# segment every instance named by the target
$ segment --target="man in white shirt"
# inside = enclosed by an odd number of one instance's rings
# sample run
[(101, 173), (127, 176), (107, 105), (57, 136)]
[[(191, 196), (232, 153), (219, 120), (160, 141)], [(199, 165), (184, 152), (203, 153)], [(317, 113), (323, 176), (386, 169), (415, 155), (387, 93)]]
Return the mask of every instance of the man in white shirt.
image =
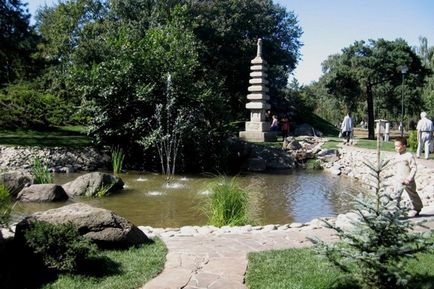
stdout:
[(353, 127), (353, 123), (349, 113), (344, 117), (342, 124), (341, 125), (341, 129), (342, 137), (346, 139), (346, 142), (343, 144), (349, 144), (352, 133)]
[(417, 130), (418, 145), (417, 150), (417, 158), (420, 158), (422, 151), (422, 149), (424, 149), (425, 155), (425, 159), (428, 159), (430, 151), (431, 142), (433, 137), (432, 136), (434, 130), (433, 123), (431, 120), (426, 117), (427, 116), (426, 112), (421, 112), (420, 117), (421, 115), (421, 119), (419, 120), (416, 128)]

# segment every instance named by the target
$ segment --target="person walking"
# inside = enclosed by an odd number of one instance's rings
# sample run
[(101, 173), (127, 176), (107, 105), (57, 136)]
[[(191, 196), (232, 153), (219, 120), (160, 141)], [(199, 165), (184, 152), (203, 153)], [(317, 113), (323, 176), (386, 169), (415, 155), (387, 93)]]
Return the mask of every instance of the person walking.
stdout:
[(347, 113), (347, 114), (344, 118), (342, 123), (341, 126), (342, 137), (346, 139), (346, 142), (343, 144), (349, 144), (353, 128), (353, 123), (349, 113)]
[(418, 122), (416, 127), (417, 131), (417, 138), (418, 142), (417, 151), (417, 158), (421, 158), (422, 150), (424, 150), (425, 158), (426, 159), (430, 158), (429, 157), (430, 152), (431, 144), (433, 137), (433, 132), (434, 130), (433, 123), (429, 118), (428, 120), (426, 112), (421, 112), (420, 116), (421, 118)]
[(398, 198), (398, 203), (401, 198), (401, 194), (402, 190), (405, 190), (409, 197), (412, 204), (412, 210), (409, 210), (408, 217), (414, 217), (418, 216), (423, 206), (421, 199), (416, 190), (415, 176), (417, 169), (416, 161), (414, 157), (411, 153), (406, 151), (407, 147), (407, 139), (404, 137), (397, 137), (394, 143), (397, 154), (395, 158), (393, 164), (394, 172), (394, 181), (395, 193), (399, 193)]

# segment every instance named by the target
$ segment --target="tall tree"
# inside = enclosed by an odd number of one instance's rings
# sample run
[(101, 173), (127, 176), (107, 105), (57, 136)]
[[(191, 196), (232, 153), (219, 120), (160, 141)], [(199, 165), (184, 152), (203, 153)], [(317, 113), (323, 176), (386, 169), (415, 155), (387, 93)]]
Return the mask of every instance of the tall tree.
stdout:
[[(330, 56), (323, 64), (325, 84), (331, 94), (345, 101), (349, 110), (353, 109), (359, 103), (365, 100), (367, 107), (367, 114), (369, 138), (374, 139), (374, 98), (377, 100), (375, 104), (384, 106), (389, 111), (400, 111), (402, 102), (406, 105), (407, 114), (414, 114), (421, 106), (420, 95), (424, 79), (428, 72), (422, 65), (420, 60), (404, 40), (400, 39), (391, 42), (380, 38), (379, 40), (357, 41), (352, 45), (343, 49), (341, 54)], [(402, 86), (402, 78), (401, 69), (404, 65), (407, 69), (405, 86)], [(401, 95), (404, 98), (401, 103)]]
[(434, 114), (434, 46), (428, 46), (428, 41), (426, 37), (420, 37), (419, 39), (420, 43), (419, 47), (416, 47), (416, 52), (421, 59), (423, 64), (426, 68), (430, 70), (431, 75), (428, 77), (426, 79), (422, 94), (422, 97), (424, 101), (425, 109), (427, 111), (432, 115)]
[(2, 0), (0, 3), (0, 86), (4, 85), (18, 79), (26, 78), (32, 71), (33, 67), (33, 61), (31, 55), (35, 50), (36, 47), (37, 37), (29, 23), (30, 15), (24, 3), (20, 0)]

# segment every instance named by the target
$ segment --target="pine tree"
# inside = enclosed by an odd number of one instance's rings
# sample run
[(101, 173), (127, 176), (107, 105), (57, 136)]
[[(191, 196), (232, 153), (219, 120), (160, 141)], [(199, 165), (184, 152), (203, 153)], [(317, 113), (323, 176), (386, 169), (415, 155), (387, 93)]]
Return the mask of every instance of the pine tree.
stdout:
[(358, 283), (361, 288), (368, 289), (388, 289), (405, 288), (411, 277), (405, 269), (405, 264), (410, 258), (414, 258), (416, 253), (425, 252), (432, 249), (433, 243), (428, 233), (414, 232), (414, 227), (423, 224), (410, 221), (407, 217), (408, 209), (400, 204), (401, 196), (403, 189), (390, 195), (384, 184), (385, 177), (381, 175), (388, 162), (380, 162), (378, 166), (366, 163), (371, 171), (370, 175), (373, 177), (374, 192), (355, 197), (355, 212), (357, 216), (348, 228), (341, 228), (331, 223), (326, 221), (326, 226), (334, 230), (341, 241), (334, 243), (327, 243), (319, 239), (310, 239), (315, 245), (316, 250), (344, 272), (349, 273)]

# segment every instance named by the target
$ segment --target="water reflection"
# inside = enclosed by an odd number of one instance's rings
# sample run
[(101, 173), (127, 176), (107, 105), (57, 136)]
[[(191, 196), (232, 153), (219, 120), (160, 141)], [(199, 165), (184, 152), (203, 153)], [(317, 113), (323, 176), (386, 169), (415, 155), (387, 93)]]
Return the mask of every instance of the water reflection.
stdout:
[[(248, 174), (239, 176), (238, 179), (242, 187), (247, 189), (251, 198), (252, 216), (257, 224), (305, 222), (317, 217), (326, 216), (332, 216), (350, 210), (350, 195), (354, 194), (356, 185), (352, 180), (342, 177), (338, 177), (320, 172), (298, 171), (289, 171), (278, 174)], [(87, 197), (73, 200), (112, 210), (136, 224), (157, 227), (177, 227), (185, 225), (206, 225), (206, 217), (200, 208), (200, 203), (209, 196), (208, 185), (212, 178), (200, 176), (184, 176), (177, 178), (172, 184), (167, 185), (164, 177), (156, 174), (146, 174), (135, 172), (130, 172), (120, 175), (126, 185), (122, 192), (103, 198), (88, 199)], [(19, 212), (26, 213), (63, 206), (66, 203), (34, 204), (21, 203), (18, 208)], [(56, 174), (55, 183), (62, 184), (76, 178), (80, 174)], [(67, 204), (73, 202), (68, 200)]]

